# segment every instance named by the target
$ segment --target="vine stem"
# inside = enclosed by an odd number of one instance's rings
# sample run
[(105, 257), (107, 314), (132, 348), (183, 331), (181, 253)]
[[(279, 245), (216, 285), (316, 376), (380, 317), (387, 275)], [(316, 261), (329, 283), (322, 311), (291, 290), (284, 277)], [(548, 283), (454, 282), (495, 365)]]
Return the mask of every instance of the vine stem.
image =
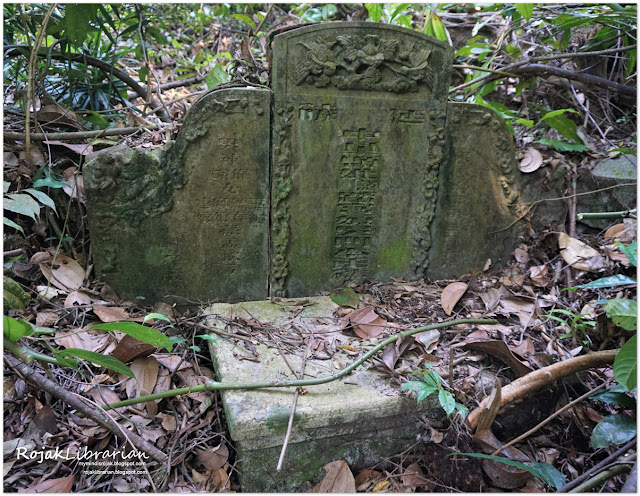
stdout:
[(245, 382), (219, 382), (210, 380), (200, 385), (175, 389), (117, 402), (102, 406), (106, 410), (172, 397), (197, 392), (231, 390), (252, 390), (256, 389), (290, 387), (309, 386), (325, 384), (339, 379), (347, 375), (368, 360), (383, 348), (399, 339), (423, 332), (463, 324), (492, 325), (499, 323), (494, 319), (459, 319), (430, 325), (400, 332), (384, 340), (351, 364), (339, 372), (332, 375), (310, 379), (302, 379), (279, 381)]

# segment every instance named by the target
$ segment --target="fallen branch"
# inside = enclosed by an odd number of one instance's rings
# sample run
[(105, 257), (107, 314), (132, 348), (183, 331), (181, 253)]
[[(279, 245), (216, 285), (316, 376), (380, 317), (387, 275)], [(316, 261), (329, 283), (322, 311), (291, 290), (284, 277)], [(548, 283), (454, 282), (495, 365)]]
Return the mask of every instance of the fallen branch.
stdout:
[[(632, 470), (630, 466), (621, 464), (622, 465), (616, 465), (607, 470), (601, 472), (569, 492), (576, 493), (588, 492), (606, 482), (614, 477), (631, 471)], [(635, 460), (635, 454), (629, 457), (629, 461)]]
[[(64, 132), (42, 133), (30, 133), (31, 140), (45, 141), (46, 140), (65, 140), (88, 139), (98, 138), (108, 136), (115, 136), (132, 134), (138, 131), (152, 131), (160, 128), (156, 125), (141, 127), (132, 127), (108, 129), (92, 131)], [(3, 130), (3, 137), (8, 139), (23, 140), (27, 137), (25, 133), (14, 132)]]
[[(111, 75), (119, 79), (129, 86), (134, 92), (144, 100), (147, 101), (147, 89), (123, 71), (104, 61), (86, 54), (74, 53), (49, 52), (45, 47), (38, 50), (38, 55), (44, 57), (49, 57), (56, 60), (73, 61), (93, 66), (101, 70), (107, 75)], [(10, 45), (4, 47), (5, 58), (15, 51), (22, 54), (22, 51), (30, 52), (30, 47), (26, 45)], [(161, 107), (156, 112), (161, 121), (169, 123), (171, 119), (164, 109)], [(154, 107), (158, 107), (161, 103), (156, 99), (150, 99)]]
[(510, 72), (523, 76), (537, 76), (552, 75), (571, 80), (578, 81), (590, 86), (595, 86), (619, 92), (623, 94), (636, 96), (637, 92), (637, 88), (625, 85), (597, 76), (582, 72), (570, 70), (558, 67), (541, 64), (529, 64), (517, 68), (511, 69)]
[[(619, 350), (604, 350), (562, 361), (532, 372), (516, 380), (502, 388), (502, 396), (500, 406), (503, 407), (512, 402), (528, 396), (562, 378), (582, 370), (601, 367), (609, 365), (613, 362)], [(485, 398), (467, 417), (467, 423), (474, 430), (477, 426), (479, 418), (488, 405), (489, 398)]]
[(617, 450), (612, 454), (590, 469), (572, 481), (566, 484), (556, 492), (569, 492), (573, 489), (579, 486), (605, 467), (623, 455), (637, 445), (637, 439), (633, 439)]
[(226, 383), (209, 380), (204, 384), (170, 390), (130, 399), (102, 406), (106, 410), (182, 395), (197, 392), (232, 390), (246, 390), (321, 385), (337, 380), (347, 375), (368, 360), (387, 345), (405, 337), (422, 332), (456, 325), (465, 324), (492, 325), (498, 322), (493, 319), (459, 319), (430, 325), (398, 333), (384, 340), (351, 364), (337, 373), (332, 375), (310, 379), (303, 379), (274, 381)]
[(75, 395), (61, 387), (16, 358), (8, 355), (3, 356), (12, 368), (18, 371), (24, 378), (28, 382), (60, 399), (87, 417), (93, 420), (111, 432), (122, 441), (127, 442), (127, 437), (137, 448), (146, 453), (153, 459), (162, 464), (166, 464), (166, 456), (157, 448), (136, 434), (130, 431), (125, 434), (120, 430), (120, 426), (107, 414), (102, 410), (86, 404)]
[(577, 213), (577, 219), (580, 220), (589, 219), (593, 220), (598, 219), (615, 219), (628, 217), (632, 217), (637, 213), (637, 209), (633, 209), (629, 210), (612, 212), (604, 212), (582, 213)]

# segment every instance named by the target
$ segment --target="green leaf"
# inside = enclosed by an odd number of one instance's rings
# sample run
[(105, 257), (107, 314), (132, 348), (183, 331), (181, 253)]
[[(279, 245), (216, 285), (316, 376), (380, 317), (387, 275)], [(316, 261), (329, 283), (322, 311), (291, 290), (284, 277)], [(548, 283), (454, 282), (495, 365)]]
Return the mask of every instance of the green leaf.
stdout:
[(322, 18), (323, 20), (327, 20), (332, 17), (337, 13), (337, 7), (332, 4), (328, 4), (323, 6), (321, 10)]
[(626, 330), (637, 330), (637, 300), (623, 299), (613, 299), (611, 300), (607, 300), (604, 306), (608, 317), (614, 322), (614, 324)]
[[(507, 458), (499, 457), (477, 453), (468, 453), (454, 452), (447, 456), (460, 455), (487, 459), (501, 463), (527, 471), (547, 484), (557, 489), (558, 489), (564, 485), (565, 481), (564, 475), (548, 464), (544, 464), (537, 462), (532, 462), (532, 466), (528, 466), (523, 463), (511, 460)], [(543, 469), (541, 465), (547, 465)]]
[(615, 414), (603, 418), (596, 426), (593, 430), (591, 439), (591, 443), (594, 448), (604, 448), (610, 445), (617, 445), (622, 444), (630, 440), (636, 435), (637, 431), (636, 421), (630, 416), (623, 414)]
[(61, 353), (63, 352), (53, 352), (53, 354), (57, 362), (62, 366), (73, 368), (77, 370), (79, 369), (78, 363), (75, 359), (65, 356), (64, 357)]
[[(631, 398), (627, 395), (623, 393), (610, 390), (605, 390), (599, 391), (589, 397), (607, 404), (619, 405), (628, 408), (636, 408), (636, 402)], [(615, 361), (614, 363), (614, 375), (615, 373)], [(615, 357), (619, 356), (619, 354)]]
[(22, 311), (26, 308), (26, 304), (31, 300), (29, 294), (25, 292), (17, 282), (7, 276), (3, 276), (3, 298), (5, 307), (8, 307), (15, 310)]
[[(18, 214), (24, 215), (36, 220), (36, 215), (40, 215), (38, 214), (40, 209), (38, 205), (37, 211), (34, 211), (30, 203), (5, 197), (3, 200), (4, 209)], [(22, 196), (30, 198), (33, 201), (31, 198), (26, 195), (14, 195), (17, 196)]]
[(172, 350), (173, 344), (169, 338), (155, 329), (133, 322), (115, 322), (111, 323), (104, 323), (91, 326), (90, 329), (95, 329), (109, 331), (118, 331), (128, 335), (137, 340), (150, 344), (159, 348), (164, 348), (168, 351)]
[(617, 247), (626, 255), (630, 263), (633, 267), (637, 267), (637, 241), (635, 241), (629, 245), (625, 245), (619, 242), (616, 242), (615, 245)]
[(41, 207), (39, 203), (35, 199), (30, 196), (26, 194), (18, 193), (11, 194), (7, 194), (6, 198), (10, 198), (22, 204), (27, 208), (33, 211), (38, 218), (40, 211)]
[(191, 345), (193, 346), (189, 346), (189, 349), (193, 350), (197, 353), (201, 352), (201, 348), (200, 347), (196, 345)]
[[(64, 357), (73, 356), (88, 361), (96, 365), (102, 366), (114, 371), (130, 377), (135, 378), (134, 374), (129, 367), (119, 360), (112, 356), (102, 355), (102, 354), (86, 350), (74, 348), (68, 348), (58, 353)], [(56, 352), (56, 359), (58, 355)]]
[[(425, 26), (424, 33), (428, 35), (436, 38), (441, 41), (448, 42), (447, 30), (443, 22), (439, 16), (435, 13), (433, 13), (429, 21)], [(426, 17), (430, 17), (428, 13), (425, 13)]]
[(454, 411), (455, 407), (455, 400), (452, 394), (447, 391), (441, 388), (438, 393), (438, 399), (446, 414), (448, 417)]
[(233, 17), (249, 25), (254, 28), (256, 27), (254, 20), (250, 17), (244, 14), (232, 14), (232, 18)]
[(579, 144), (583, 143), (581, 138), (577, 133), (577, 124), (563, 114), (567, 112), (578, 113), (572, 109), (562, 109), (554, 111), (545, 113), (545, 114), (540, 121), (546, 123), (551, 127), (555, 129), (563, 135), (566, 138), (574, 141)]
[(186, 342), (186, 339), (180, 336), (172, 336), (169, 338), (172, 343), (177, 344), (181, 344)]
[(3, 331), (5, 338), (6, 338), (12, 341), (16, 341), (21, 338), (33, 334), (33, 328), (23, 319), (15, 319), (10, 317), (4, 316), (3, 319)]
[(22, 227), (17, 224), (11, 220), (5, 217), (3, 217), (3, 224), (4, 224), (10, 227), (14, 228), (23, 234), (23, 236), (26, 236)]
[(358, 304), (359, 300), (359, 296), (351, 287), (346, 287), (341, 290), (336, 292), (331, 292), (330, 297), (333, 302), (343, 307), (347, 307), (356, 308)]
[(38, 188), (47, 187), (57, 189), (67, 187), (69, 186), (65, 183), (58, 181), (51, 177), (47, 177), (45, 178), (39, 179), (34, 182), (33, 185), (34, 188)]
[(546, 484), (559, 490), (566, 482), (565, 475), (551, 465), (546, 463), (536, 462), (535, 461), (530, 463), (535, 472), (532, 474), (537, 477)]
[(588, 147), (582, 144), (576, 143), (571, 143), (563, 140), (551, 139), (543, 138), (535, 142), (552, 147), (556, 150), (562, 152), (582, 152), (590, 150)]
[(637, 335), (634, 335), (629, 339), (617, 354), (613, 364), (614, 377), (618, 383), (629, 391), (633, 390), (637, 385)]
[(364, 3), (365, 7), (372, 22), (380, 22), (383, 15), (382, 9), (380, 4), (374, 3)]
[[(140, 82), (145, 83), (148, 71), (148, 69), (146, 66), (142, 66), (138, 72), (138, 78)], [(202, 53), (204, 52), (199, 52)]]
[(213, 334), (203, 334), (199, 335), (196, 335), (196, 337), (198, 337), (206, 341), (209, 341), (217, 344), (218, 341), (217, 340)]
[(609, 287), (613, 287), (622, 285), (637, 284), (636, 280), (624, 275), (619, 274), (614, 276), (606, 277), (598, 279), (589, 283), (569, 288), (565, 288), (565, 290), (574, 290), (579, 288), (584, 289), (605, 288)]
[(57, 214), (57, 213), (54, 201), (45, 193), (31, 188), (29, 188), (22, 191), (28, 193), (31, 195), (44, 205), (49, 207)]
[(66, 4), (64, 18), (66, 29), (66, 33), (69, 40), (74, 46), (79, 47), (84, 42), (87, 35), (91, 29), (90, 21), (96, 18), (98, 4)]
[(143, 323), (145, 323), (149, 320), (162, 320), (166, 321), (170, 323), (171, 321), (166, 315), (159, 313), (151, 313), (147, 315), (143, 318)]
[(221, 64), (216, 64), (211, 72), (205, 77), (205, 81), (209, 90), (229, 80), (229, 76), (226, 72)]
[(455, 408), (460, 414), (463, 418), (466, 417), (468, 410), (468, 408), (464, 405), (460, 403), (456, 402), (455, 403)]
[(437, 391), (437, 388), (420, 381), (411, 381), (402, 385), (401, 388), (403, 390), (413, 390), (418, 393), (417, 398), (418, 403), (422, 401), (430, 395)]
[(532, 4), (518, 3), (514, 5), (522, 17), (526, 19), (526, 21), (530, 21), (533, 11), (533, 9), (534, 5)]

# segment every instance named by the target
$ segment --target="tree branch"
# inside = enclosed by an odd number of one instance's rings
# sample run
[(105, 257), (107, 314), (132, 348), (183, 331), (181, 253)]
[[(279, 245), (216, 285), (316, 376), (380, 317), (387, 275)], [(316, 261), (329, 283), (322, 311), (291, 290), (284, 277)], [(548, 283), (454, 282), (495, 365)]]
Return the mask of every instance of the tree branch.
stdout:
[[(97, 138), (107, 136), (113, 136), (133, 134), (138, 131), (150, 131), (159, 129), (158, 125), (149, 125), (151, 126), (139, 127), (116, 128), (92, 131), (66, 132), (40, 133), (31, 133), (31, 139), (40, 141), (49, 140), (64, 140), (87, 139)], [(3, 130), (3, 137), (8, 139), (21, 140), (25, 139), (25, 133), (14, 132)]]
[(628, 95), (636, 96), (637, 92), (637, 88), (631, 86), (627, 86), (601, 77), (582, 72), (570, 70), (558, 67), (541, 64), (529, 64), (511, 70), (509, 72), (525, 76), (537, 76), (552, 75), (567, 79), (578, 81), (591, 86), (595, 86), (619, 92)]
[[(58, 60), (73, 61), (93, 66), (103, 71), (105, 74), (114, 76), (122, 81), (134, 90), (136, 94), (146, 101), (147, 94), (147, 90), (130, 76), (123, 71), (104, 61), (89, 55), (69, 53), (53, 52), (49, 53), (45, 47), (38, 50), (38, 55), (45, 57), (49, 56), (54, 59)], [(170, 118), (157, 99), (152, 99), (150, 103), (155, 107), (161, 106), (156, 112), (161, 121), (166, 122), (171, 122)], [(5, 58), (14, 51), (19, 53), (23, 50), (29, 52), (30, 48), (26, 45), (11, 45), (4, 47)]]
[(146, 441), (136, 434), (130, 431), (125, 434), (121, 431), (118, 424), (107, 414), (102, 410), (86, 404), (75, 395), (61, 387), (49, 379), (38, 373), (33, 369), (16, 358), (9, 355), (4, 355), (5, 360), (29, 382), (37, 387), (46, 391), (58, 398), (107, 429), (124, 442), (127, 442), (127, 437), (136, 447), (145, 452), (153, 459), (166, 466), (167, 457), (157, 448)]

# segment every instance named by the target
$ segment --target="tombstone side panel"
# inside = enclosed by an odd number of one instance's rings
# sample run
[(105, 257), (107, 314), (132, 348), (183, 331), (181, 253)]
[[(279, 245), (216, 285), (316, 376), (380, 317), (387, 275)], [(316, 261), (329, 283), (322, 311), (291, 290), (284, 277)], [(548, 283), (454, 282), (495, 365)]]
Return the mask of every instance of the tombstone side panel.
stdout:
[(447, 89), (453, 50), (434, 39), (399, 27), (367, 23), (333, 23), (302, 28), (275, 36), (273, 49), (274, 129), (272, 214), (273, 242), (272, 295), (304, 296), (369, 279), (387, 280), (391, 277), (417, 278), (423, 275), (426, 267), (437, 182), (437, 169), (442, 155)]
[(149, 154), (138, 150), (121, 149), (115, 153), (109, 149), (96, 155), (87, 166), (86, 173), (88, 210), (96, 272), (118, 292), (130, 299), (143, 298), (149, 302), (161, 300), (179, 302), (218, 299), (225, 301), (253, 300), (267, 297), (270, 121), (270, 92), (262, 89), (233, 88), (214, 91), (205, 95), (192, 106), (175, 141), (160, 153)]
[(431, 249), (428, 276), (432, 279), (457, 278), (471, 271), (483, 269), (487, 260), (491, 258), (492, 268), (505, 265), (524, 230), (523, 222), (517, 222), (525, 212), (526, 206), (522, 204), (521, 180), (523, 175), (519, 170), (512, 137), (503, 121), (494, 111), (479, 105), (460, 103), (448, 103), (446, 157), (440, 171), (436, 218), (433, 224), (433, 244)]

